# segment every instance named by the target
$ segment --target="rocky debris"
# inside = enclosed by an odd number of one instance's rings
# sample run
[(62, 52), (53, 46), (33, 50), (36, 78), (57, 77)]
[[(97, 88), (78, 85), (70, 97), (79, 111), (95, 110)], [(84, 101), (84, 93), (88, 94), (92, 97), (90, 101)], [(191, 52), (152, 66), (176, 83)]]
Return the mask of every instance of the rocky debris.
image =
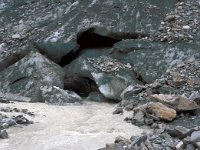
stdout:
[[(165, 75), (155, 82), (158, 82), (161, 86), (156, 88), (159, 93), (168, 94), (184, 95), (189, 98), (193, 93), (194, 96), (194, 92), (197, 92), (200, 88), (199, 79), (200, 73), (199, 69), (200, 70), (199, 60), (192, 60), (185, 61), (173, 67), (168, 69)], [(191, 96), (191, 100), (193, 99)], [(198, 103), (198, 98), (197, 101)]]
[(29, 111), (28, 109), (22, 109), (7, 107), (1, 107), (0, 112), (1, 110), (0, 117), (0, 139), (4, 139), (8, 138), (8, 133), (6, 132), (6, 128), (7, 129), (13, 126), (20, 125), (29, 125), (34, 123), (34, 122), (29, 120), (29, 119), (26, 118), (27, 115), (31, 117), (35, 116), (34, 115), (34, 113)]
[[(199, 148), (199, 132), (200, 128), (198, 127), (197, 127), (194, 129), (189, 129), (179, 126), (177, 126), (175, 130), (173, 129), (168, 130), (166, 127), (154, 130), (149, 133), (143, 133), (142, 135), (138, 136), (133, 136), (129, 139), (131, 140), (125, 139), (123, 140), (127, 142), (121, 142), (120, 139), (117, 143), (118, 144), (126, 150), (136, 150), (145, 149), (155, 150), (153, 149), (160, 150), (174, 150), (172, 149), (181, 150), (195, 150)], [(171, 135), (174, 131), (175, 133), (172, 137)], [(108, 144), (111, 145), (115, 145), (113, 144)], [(114, 150), (117, 150), (115, 147)], [(118, 139), (118, 138), (119, 137), (115, 138)], [(184, 134), (179, 134), (182, 133)], [(115, 142), (116, 143), (116, 139)]]
[(192, 41), (195, 37), (199, 29), (199, 27), (200, 21), (199, 23), (200, 17), (199, 19), (200, 14), (199, 7), (199, 3), (195, 0), (191, 1), (189, 0), (185, 0), (187, 1), (182, 1), (177, 3), (174, 11), (172, 11), (166, 15), (165, 19), (161, 22), (161, 24), (159, 28), (159, 32), (155, 34), (155, 39), (158, 40), (163, 41), (167, 41), (170, 43), (177, 41), (185, 40), (186, 41)]
[(179, 112), (188, 111), (193, 111), (199, 108), (199, 107), (196, 103), (196, 102), (190, 100), (185, 97), (181, 96), (174, 95), (160, 94), (154, 94), (149, 97), (150, 100), (160, 102), (165, 104), (169, 106), (170, 107), (174, 108), (175, 110)]

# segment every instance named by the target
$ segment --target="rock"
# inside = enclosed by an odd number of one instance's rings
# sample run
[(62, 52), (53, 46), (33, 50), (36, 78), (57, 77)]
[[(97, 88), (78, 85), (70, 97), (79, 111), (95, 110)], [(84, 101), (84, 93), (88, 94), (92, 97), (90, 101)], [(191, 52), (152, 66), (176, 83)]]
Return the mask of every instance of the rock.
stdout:
[[(195, 150), (195, 148), (193, 144), (187, 144), (186, 149), (187, 150)], [(198, 148), (198, 147), (197, 146), (197, 148)], [(200, 148), (200, 147), (199, 146), (199, 148)]]
[(194, 131), (191, 135), (191, 142), (194, 143), (200, 142), (200, 131)]
[(51, 87), (50, 85), (50, 87), (46, 86), (43, 86), (39, 89), (41, 90), (41, 94), (46, 103), (48, 103), (56, 105), (67, 105), (69, 103), (78, 103), (80, 104), (82, 100), (82, 99), (79, 95), (78, 96), (75, 92), (61, 89), (60, 88), (55, 86)]
[(113, 112), (113, 114), (123, 114), (123, 108), (121, 107), (117, 107)]
[[(76, 52), (79, 47), (79, 45), (78, 45), (74, 42), (63, 43), (59, 42), (35, 42), (34, 44), (37, 49), (38, 49), (41, 54), (45, 55), (50, 59), (56, 63), (61, 63), (61, 65), (66, 65), (67, 62), (71, 62), (68, 60), (70, 59), (70, 55), (68, 54), (72, 53), (72, 54)], [(69, 58), (66, 57), (68, 56)], [(63, 61), (62, 59), (63, 57)], [(64, 58), (65, 57), (67, 58)]]
[(145, 135), (141, 135), (143, 136), (140, 136), (136, 138), (132, 141), (131, 146), (132, 147), (136, 145), (139, 146), (144, 142), (147, 140), (147, 136)]
[(106, 150), (125, 150), (121, 144), (106, 144)]
[(197, 148), (198, 149), (200, 149), (200, 142), (196, 142), (195, 145)]
[(143, 121), (145, 121), (144, 116), (145, 118), (145, 113), (142, 111), (134, 111), (134, 114), (132, 119), (132, 123), (139, 126), (144, 125), (145, 122)]
[(114, 143), (118, 143), (124, 146), (125, 145), (131, 144), (131, 141), (130, 140), (125, 138), (121, 136), (117, 136), (115, 139)]
[(184, 145), (183, 141), (180, 141), (176, 146), (176, 150), (182, 150), (184, 146)]
[(6, 130), (0, 130), (0, 138), (3, 139), (7, 139), (8, 137), (8, 132), (7, 134)]
[(190, 100), (195, 101), (199, 106), (200, 102), (200, 95), (198, 91), (193, 91), (189, 98)]
[(173, 137), (176, 137), (180, 139), (186, 138), (186, 137), (191, 135), (192, 131), (193, 130), (190, 130), (182, 126), (177, 126), (173, 129), (171, 128), (167, 128), (166, 130), (169, 135)]
[(5, 118), (1, 120), (0, 123), (5, 123), (9, 125), (7, 126), (12, 126), (17, 124), (15, 120), (16, 119), (9, 118)]
[[(112, 54), (115, 58), (119, 59), (123, 62), (127, 62), (134, 66), (135, 73), (136, 72), (141, 76), (143, 81), (147, 83), (151, 83), (162, 76), (165, 75), (167, 70), (179, 64), (184, 61), (191, 59), (191, 58), (196, 59), (200, 58), (200, 55), (196, 55), (198, 46), (197, 44), (188, 44), (180, 42), (171, 44), (166, 43), (154, 42), (156, 41), (153, 42), (149, 40), (140, 39), (136, 40), (135, 39), (132, 39), (128, 40), (124, 40), (119, 42), (114, 45)], [(181, 84), (184, 83), (183, 81), (178, 78), (173, 79), (177, 84)]]
[(16, 39), (22, 39), (21, 35), (19, 34), (15, 34), (11, 36), (13, 37), (11, 38)]
[(32, 102), (39, 102), (37, 101), (43, 102), (46, 100), (42, 98), (40, 87), (43, 86), (56, 86), (62, 88), (64, 87), (64, 73), (63, 69), (56, 64), (50, 61), (45, 57), (37, 52), (31, 52), (31, 53), (19, 61), (8, 68), (1, 72), (0, 73), (0, 86), (3, 92), (7, 93), (7, 92), (15, 94), (20, 94), (18, 95), (28, 97), (30, 98)]
[(30, 121), (22, 115), (19, 115), (15, 117), (14, 120), (15, 120), (17, 124), (25, 124), (25, 125), (29, 124), (33, 124), (33, 121)]
[(177, 111), (181, 112), (188, 111), (193, 111), (199, 108), (199, 107), (196, 103), (196, 102), (190, 100), (184, 97), (175, 95), (163, 94), (154, 94), (150, 96), (149, 97), (150, 100), (160, 102), (169, 106), (173, 108)]
[(130, 65), (131, 64), (124, 64), (115, 59), (113, 59), (107, 56), (100, 56), (102, 57), (94, 58), (80, 57), (72, 62), (71, 64), (66, 66), (65, 68), (66, 72), (72, 76), (76, 74), (89, 78), (95, 82), (98, 87), (99, 90), (106, 98), (116, 100), (114, 101), (119, 101), (121, 100), (120, 95), (123, 90), (129, 85), (132, 84), (137, 84), (141, 82), (136, 79), (136, 78), (135, 74)]
[(175, 119), (177, 115), (175, 110), (168, 107), (159, 102), (156, 102), (148, 104), (147, 111), (147, 112), (155, 114), (156, 116), (157, 117), (161, 120), (167, 121), (171, 121)]

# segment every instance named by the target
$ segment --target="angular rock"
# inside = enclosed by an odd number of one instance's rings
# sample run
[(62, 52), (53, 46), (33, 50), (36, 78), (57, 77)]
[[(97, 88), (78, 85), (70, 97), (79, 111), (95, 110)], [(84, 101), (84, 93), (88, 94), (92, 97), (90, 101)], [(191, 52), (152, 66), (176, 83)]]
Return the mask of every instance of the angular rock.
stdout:
[(200, 142), (200, 131), (194, 131), (191, 135), (191, 142), (194, 143)]
[(121, 136), (117, 136), (115, 139), (114, 143), (118, 143), (122, 145), (126, 145), (131, 144), (131, 141), (130, 140), (125, 138)]
[(144, 142), (147, 140), (147, 136), (145, 135), (141, 135), (143, 136), (140, 136), (136, 138), (132, 141), (131, 146), (132, 147), (136, 145), (139, 146)]
[(168, 107), (159, 102), (156, 102), (148, 104), (147, 111), (148, 112), (153, 114), (161, 120), (167, 121), (171, 121), (175, 119), (177, 115), (175, 110)]
[(8, 132), (7, 134), (6, 130), (0, 130), (0, 138), (3, 139), (7, 139), (8, 137)]
[(62, 68), (56, 64), (50, 61), (44, 56), (37, 52), (31, 52), (31, 53), (19, 61), (8, 68), (1, 72), (0, 73), (0, 87), (4, 93), (10, 92), (8, 93), (18, 94), (21, 96), (29, 97), (30, 98), (32, 102), (44, 102), (44, 100), (41, 94), (40, 86), (56, 86), (62, 88), (64, 87), (64, 72)]
[[(143, 80), (148, 83), (152, 83), (154, 80), (158, 79), (166, 73), (167, 69), (168, 69), (182, 62), (187, 60), (196, 58), (196, 59), (200, 58), (200, 56), (197, 51), (197, 50), (199, 46), (196, 44), (181, 43), (181, 42), (172, 44), (157, 42), (153, 42), (149, 40), (136, 40), (130, 39), (132, 40), (124, 40), (119, 42), (114, 45), (112, 55), (116, 56), (113, 58), (120, 58), (122, 61), (127, 62), (133, 65), (136, 72), (141, 75)], [(179, 84), (179, 80), (177, 80), (178, 85)]]
[(81, 103), (82, 99), (80, 96), (75, 93), (76, 92), (60, 89), (60, 88), (55, 86), (51, 87), (45, 86), (43, 86), (39, 89), (41, 90), (41, 94), (46, 103), (48, 103), (56, 105), (67, 105), (69, 103)]
[(121, 144), (115, 143), (117, 144), (106, 144), (106, 150), (125, 150)]
[[(66, 56), (70, 53), (72, 53), (72, 54), (76, 52), (76, 50), (80, 47), (74, 42), (63, 43), (59, 42), (38, 42), (34, 43), (34, 44), (41, 54), (45, 55), (50, 59), (56, 63), (64, 63), (66, 62), (61, 62), (61, 61), (64, 56), (68, 57)], [(70, 55), (69, 54), (69, 58), (64, 58), (66, 59), (70, 59)]]
[(182, 96), (177, 95), (161, 94), (154, 94), (150, 96), (149, 95), (149, 99), (153, 101), (160, 102), (171, 107), (177, 111), (181, 112), (188, 111), (193, 111), (199, 108), (199, 107), (196, 103), (196, 102), (190, 100)]
[(197, 148), (198, 149), (200, 149), (200, 142), (196, 142), (195, 145)]
[(113, 114), (123, 114), (123, 108), (121, 107), (117, 107), (113, 112)]
[(144, 116), (145, 118), (145, 113), (142, 111), (135, 111), (132, 119), (132, 123), (139, 126), (144, 125), (145, 121), (145, 120)]
[(135, 73), (130, 65), (131, 64), (126, 64), (122, 63), (115, 59), (113, 59), (107, 56), (100, 56), (102, 57), (95, 58), (81, 57), (75, 60), (69, 65), (68, 64), (65, 68), (66, 72), (72, 76), (76, 74), (80, 75), (84, 77), (87, 77), (94, 81), (98, 87), (99, 90), (106, 98), (111, 99), (118, 101), (120, 101), (121, 100), (120, 95), (121, 93), (128, 85), (133, 84), (138, 84), (141, 82), (137, 80)]
[(176, 137), (180, 139), (186, 138), (186, 137), (191, 135), (192, 131), (193, 130), (190, 130), (182, 126), (177, 126), (173, 129), (171, 128), (167, 128), (166, 130), (169, 135), (173, 137)]
[[(186, 150), (195, 150), (196, 149), (194, 145), (192, 144), (188, 144), (187, 143)], [(198, 147), (196, 148), (200, 148), (200, 147)]]
[(184, 145), (183, 141), (180, 141), (176, 146), (176, 150), (182, 150), (184, 146)]

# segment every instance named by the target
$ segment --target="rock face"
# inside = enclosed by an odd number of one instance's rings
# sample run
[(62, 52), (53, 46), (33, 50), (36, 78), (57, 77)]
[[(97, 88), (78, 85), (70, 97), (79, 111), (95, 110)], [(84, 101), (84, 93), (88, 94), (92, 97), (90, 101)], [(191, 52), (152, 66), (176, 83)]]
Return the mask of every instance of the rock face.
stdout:
[(80, 46), (76, 44), (78, 43), (72, 42), (65, 43), (53, 42), (37, 42), (39, 43), (34, 43), (35, 47), (39, 50), (40, 53), (45, 55), (50, 59), (56, 63), (65, 63), (61, 61), (64, 56), (68, 58), (64, 58), (66, 59), (70, 59), (70, 52), (71, 54), (71, 55), (76, 52), (76, 51), (79, 47)]
[(50, 61), (45, 57), (39, 53), (37, 52), (31, 52), (31, 53), (19, 61), (3, 71), (0, 74), (1, 81), (0, 82), (0, 86), (3, 92), (9, 92), (15, 94), (19, 94), (23, 96), (30, 97), (32, 102), (36, 102), (40, 101), (42, 102), (46, 101), (42, 98), (40, 87), (45, 85), (48, 86), (56, 86), (62, 88), (64, 87), (64, 72), (61, 67), (60, 67), (56, 64)]
[(113, 59), (107, 56), (100, 56), (102, 57), (95, 58), (81, 57), (73, 61), (71, 64), (66, 66), (65, 69), (70, 75), (77, 74), (81, 75), (81, 76), (90, 78), (91, 79), (95, 82), (98, 87), (99, 90), (106, 98), (115, 100), (119, 101), (121, 100), (120, 95), (122, 92), (128, 85), (133, 84), (141, 83), (136, 77), (136, 75), (132, 68), (129, 64), (126, 64), (122, 63), (115, 59)]
[(147, 40), (124, 40), (120, 42), (119, 42), (114, 45), (112, 53), (115, 57), (116, 58), (129, 63), (133, 66), (135, 71), (142, 76), (142, 77), (147, 83), (151, 83), (155, 80), (158, 79), (165, 74), (168, 69), (186, 60), (190, 59), (194, 60), (195, 58), (199, 60), (200, 56), (197, 51), (199, 45), (195, 44), (183, 43), (182, 42), (178, 43), (168, 44), (169, 43), (154, 42)]

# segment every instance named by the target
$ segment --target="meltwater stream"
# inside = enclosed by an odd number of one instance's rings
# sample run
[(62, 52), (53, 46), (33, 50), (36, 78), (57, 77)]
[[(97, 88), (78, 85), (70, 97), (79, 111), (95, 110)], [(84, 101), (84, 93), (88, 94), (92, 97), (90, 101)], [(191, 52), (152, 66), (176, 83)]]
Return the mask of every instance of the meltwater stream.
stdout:
[(34, 118), (26, 116), (29, 119), (35, 122), (33, 125), (26, 126), (22, 128), (17, 127), (13, 127), (7, 130), (10, 138), (3, 140), (0, 141), (0, 150), (96, 150), (105, 146), (106, 143), (113, 143), (116, 136), (120, 135), (129, 138), (133, 135), (137, 135), (141, 134), (142, 130), (137, 127), (123, 121), (124, 117), (123, 115), (112, 115), (114, 108), (114, 104), (88, 102), (80, 106), (55, 106), (39, 103), (25, 103), (5, 104), (1, 104), (9, 107), (26, 108), (32, 111), (36, 114)]

